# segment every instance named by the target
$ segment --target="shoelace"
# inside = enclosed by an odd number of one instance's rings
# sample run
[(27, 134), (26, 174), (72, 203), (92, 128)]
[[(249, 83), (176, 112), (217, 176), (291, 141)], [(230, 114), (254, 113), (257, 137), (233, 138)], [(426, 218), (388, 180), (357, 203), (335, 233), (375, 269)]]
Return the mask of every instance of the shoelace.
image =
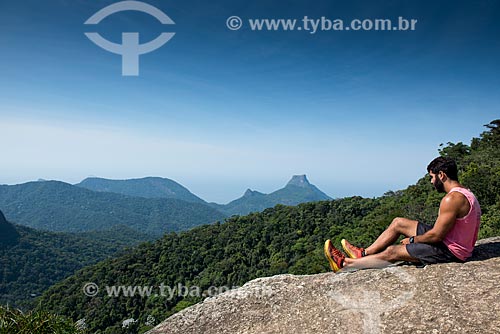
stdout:
[(343, 258), (344, 256), (338, 249), (334, 248), (332, 248), (332, 252), (335, 257), (339, 258)]

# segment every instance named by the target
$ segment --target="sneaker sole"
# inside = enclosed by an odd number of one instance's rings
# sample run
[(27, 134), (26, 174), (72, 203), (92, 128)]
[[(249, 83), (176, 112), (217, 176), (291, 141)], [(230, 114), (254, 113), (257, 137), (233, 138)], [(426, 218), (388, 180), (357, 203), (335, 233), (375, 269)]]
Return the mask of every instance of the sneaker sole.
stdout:
[(332, 270), (335, 272), (339, 271), (340, 269), (335, 262), (331, 256), (329, 250), (331, 242), (330, 240), (327, 240), (324, 245), (324, 253), (327, 259)]
[(358, 258), (355, 254), (351, 253), (349, 249), (348, 248), (345, 243), (346, 241), (347, 240), (343, 239), (341, 240), (341, 244), (346, 254), (351, 258), (356, 259)]

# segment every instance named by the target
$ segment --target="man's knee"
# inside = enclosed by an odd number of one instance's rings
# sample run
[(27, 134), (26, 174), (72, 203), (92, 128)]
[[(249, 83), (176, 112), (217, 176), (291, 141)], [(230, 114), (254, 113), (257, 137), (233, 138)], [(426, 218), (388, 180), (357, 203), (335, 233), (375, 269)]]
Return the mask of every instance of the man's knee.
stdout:
[(396, 230), (399, 230), (404, 224), (405, 219), (401, 217), (397, 217), (393, 219), (390, 225), (390, 227)]
[(388, 247), (387, 247), (385, 251), (386, 251), (388, 255), (395, 255), (397, 252), (397, 246), (393, 245), (392, 245)]
[(415, 235), (418, 222), (419, 221), (414, 221), (409, 219), (400, 217), (395, 217), (389, 227), (398, 233), (408, 236), (413, 235)]
[(387, 247), (383, 253), (384, 253), (384, 258), (389, 261), (396, 260), (398, 256), (398, 246), (392, 245), (388, 247)]

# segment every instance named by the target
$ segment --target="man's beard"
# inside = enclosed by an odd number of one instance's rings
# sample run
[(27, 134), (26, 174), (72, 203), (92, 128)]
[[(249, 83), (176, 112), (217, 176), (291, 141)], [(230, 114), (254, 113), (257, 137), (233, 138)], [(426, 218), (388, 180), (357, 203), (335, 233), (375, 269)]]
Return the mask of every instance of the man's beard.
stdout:
[(436, 190), (440, 193), (444, 193), (446, 192), (444, 186), (443, 182), (437, 177), (436, 177), (434, 182), (433, 183), (434, 186)]

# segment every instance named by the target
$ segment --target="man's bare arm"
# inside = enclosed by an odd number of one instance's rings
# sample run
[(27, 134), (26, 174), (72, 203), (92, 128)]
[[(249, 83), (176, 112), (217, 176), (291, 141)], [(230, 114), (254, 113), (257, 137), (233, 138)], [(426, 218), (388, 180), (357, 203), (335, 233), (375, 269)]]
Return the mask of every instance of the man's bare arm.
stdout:
[(414, 241), (416, 243), (436, 243), (442, 241), (446, 235), (454, 225), (462, 207), (464, 204), (464, 199), (462, 195), (458, 193), (450, 193), (441, 201), (439, 215), (433, 228), (422, 235), (415, 236)]

